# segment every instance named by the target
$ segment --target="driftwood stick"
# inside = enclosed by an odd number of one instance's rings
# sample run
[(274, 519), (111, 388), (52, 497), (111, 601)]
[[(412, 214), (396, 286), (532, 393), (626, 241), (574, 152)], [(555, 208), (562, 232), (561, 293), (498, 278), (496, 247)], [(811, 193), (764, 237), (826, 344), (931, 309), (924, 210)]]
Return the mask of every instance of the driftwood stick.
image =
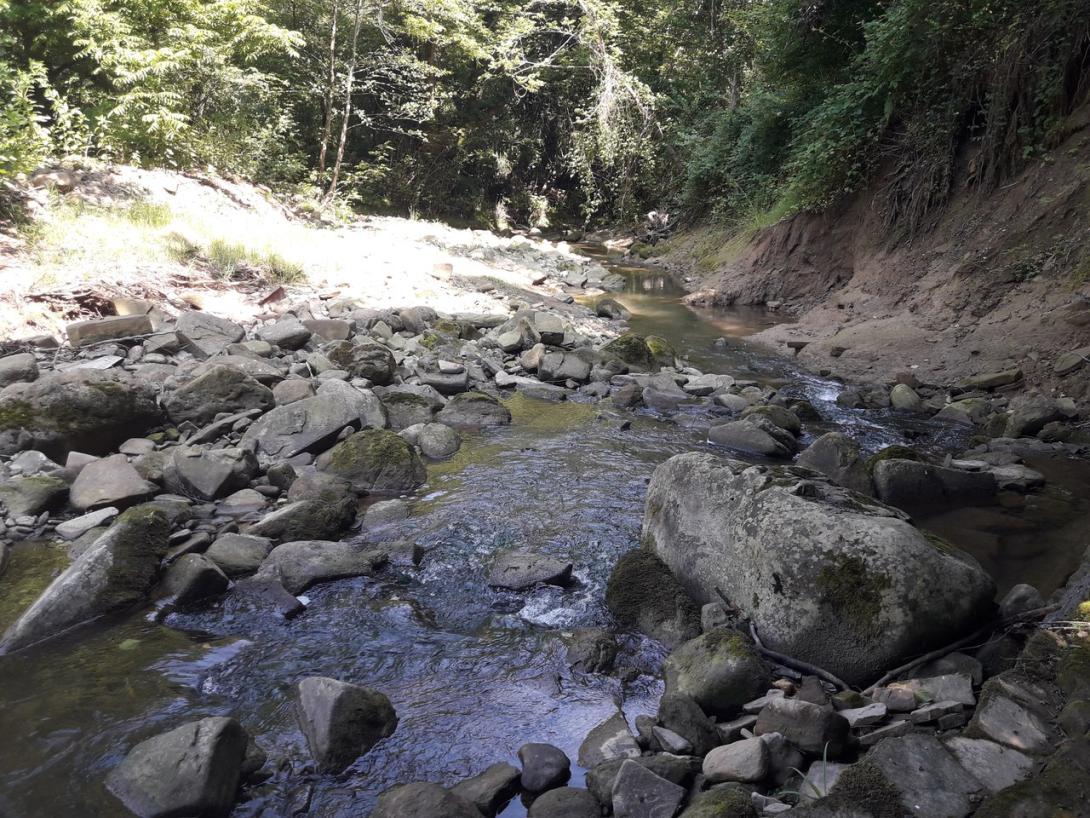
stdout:
[(988, 624), (966, 636), (942, 647), (924, 654), (904, 664), (889, 671), (863, 691), (863, 695), (868, 695), (878, 688), (924, 663), (938, 658), (976, 641), (991, 632), (1023, 624), (1039, 619), (1056, 610), (1058, 606), (1053, 605), (1024, 612), (1006, 619), (1001, 619)]
[(760, 653), (765, 656), (781, 663), (786, 666), (818, 677), (834, 685), (840, 690), (849, 690), (850, 686), (833, 674), (807, 662), (778, 652), (765, 647), (758, 636), (755, 625), (750, 621), (750, 634)]

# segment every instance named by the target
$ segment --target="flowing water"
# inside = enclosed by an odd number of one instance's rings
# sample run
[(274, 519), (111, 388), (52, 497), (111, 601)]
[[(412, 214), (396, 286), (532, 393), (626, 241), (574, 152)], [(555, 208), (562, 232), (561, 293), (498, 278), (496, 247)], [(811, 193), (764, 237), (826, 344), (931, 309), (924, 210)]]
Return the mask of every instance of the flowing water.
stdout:
[[(573, 628), (608, 624), (603, 587), (616, 558), (637, 543), (646, 483), (656, 465), (680, 451), (707, 450), (704, 418), (683, 415), (672, 421), (637, 412), (629, 429), (621, 424), (632, 415), (577, 401), (547, 404), (517, 395), (508, 400), (513, 425), (468, 436), (461, 451), (450, 461), (431, 464), (410, 516), (372, 539), (414, 541), (428, 550), (420, 568), (396, 564), (374, 579), (345, 580), (310, 589), (306, 613), (288, 623), (231, 596), (192, 612), (171, 614), (161, 623), (146, 611), (90, 626), (37, 650), (0, 659), (0, 817), (29, 818), (64, 815), (108, 816), (122, 813), (100, 782), (134, 742), (202, 715), (230, 714), (238, 717), (269, 755), (270, 780), (237, 806), (233, 816), (365, 816), (381, 791), (398, 783), (424, 779), (450, 784), (501, 760), (514, 760), (517, 747), (530, 740), (554, 743), (573, 756), (588, 731), (621, 704), (629, 717), (654, 710), (660, 690), (657, 674), (662, 649), (647, 640), (627, 636), (618, 677), (574, 677), (565, 666), (565, 635)], [(937, 451), (958, 451), (964, 432), (925, 420), (839, 409), (834, 401), (839, 388), (742, 339), (777, 319), (760, 310), (689, 311), (668, 279), (650, 269), (622, 269), (631, 284), (619, 297), (633, 313), (632, 331), (666, 337), (700, 369), (772, 384), (815, 403), (825, 421), (807, 425), (809, 438), (836, 427), (855, 437), (869, 450), (906, 442)], [(1043, 531), (1085, 524), (1090, 473), (1083, 464), (1042, 463), (1057, 483), (1026, 509), (961, 510), (928, 522), (978, 553), (1002, 583), (1019, 574), (1037, 579), (1046, 593), (1060, 583), (1078, 554), (1062, 535)], [(339, 776), (314, 774), (292, 708), (292, 684), (315, 673), (375, 687), (389, 694), (401, 719), (396, 733)], [(576, 582), (570, 589), (542, 588), (523, 594), (491, 590), (484, 580), (494, 553), (518, 544), (574, 561)], [(65, 563), (64, 550), (50, 544), (18, 545), (8, 574), (0, 581), (0, 627), (5, 627)], [(516, 800), (501, 815), (524, 816), (526, 808)]]

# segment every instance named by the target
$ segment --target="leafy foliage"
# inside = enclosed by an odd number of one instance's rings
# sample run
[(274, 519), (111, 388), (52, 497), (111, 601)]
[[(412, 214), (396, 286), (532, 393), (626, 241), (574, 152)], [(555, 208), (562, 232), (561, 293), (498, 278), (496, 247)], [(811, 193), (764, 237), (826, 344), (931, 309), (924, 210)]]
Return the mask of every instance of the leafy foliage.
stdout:
[(81, 154), (180, 168), (205, 166), (280, 185), (310, 185), (325, 208), (333, 197), (372, 210), (437, 216), (504, 227), (627, 219), (651, 207), (759, 225), (801, 208), (820, 208), (873, 184), (890, 225), (910, 233), (922, 228), (960, 183), (991, 188), (1061, 138), (1067, 116), (1086, 96), (1090, 59), (1090, 8), (1079, 0), (617, 0), (0, 0), (0, 175), (29, 171), (47, 158)]

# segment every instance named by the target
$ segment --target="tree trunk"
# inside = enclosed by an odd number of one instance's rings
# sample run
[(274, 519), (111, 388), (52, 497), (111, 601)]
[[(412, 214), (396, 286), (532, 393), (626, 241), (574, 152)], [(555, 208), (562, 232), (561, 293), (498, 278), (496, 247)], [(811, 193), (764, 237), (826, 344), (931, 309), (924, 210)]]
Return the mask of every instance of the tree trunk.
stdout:
[(351, 53), (347, 69), (345, 81), (343, 111), (339, 140), (329, 188), (325, 198), (327, 202), (332, 200), (336, 193), (346, 145), (350, 118), (352, 111), (352, 97), (354, 89), (358, 42), (362, 20), (363, 0), (356, 0), (353, 33), (351, 44)]
[(330, 25), (328, 79), (324, 97), (324, 120), (318, 164), (319, 178), (324, 178), (326, 169), (326, 159), (332, 132), (334, 97), (334, 89), (336, 81), (336, 50), (337, 30), (339, 11), (339, 0), (333, 0)]

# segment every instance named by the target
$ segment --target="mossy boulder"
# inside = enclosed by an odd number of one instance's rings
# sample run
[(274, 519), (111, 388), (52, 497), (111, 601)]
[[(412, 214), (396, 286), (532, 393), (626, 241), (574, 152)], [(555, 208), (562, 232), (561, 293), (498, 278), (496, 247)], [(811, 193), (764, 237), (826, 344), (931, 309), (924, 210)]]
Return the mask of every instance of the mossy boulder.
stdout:
[(607, 355), (619, 359), (625, 363), (645, 370), (651, 369), (654, 363), (654, 356), (645, 339), (641, 336), (631, 333), (626, 333), (611, 341), (602, 348), (602, 352)]
[(0, 653), (20, 649), (52, 637), (77, 625), (118, 609), (144, 601), (157, 576), (161, 560), (168, 550), (170, 529), (167, 516), (161, 509), (145, 504), (125, 511), (102, 536), (52, 582), (8, 630), (0, 642)]
[(904, 446), (893, 445), (884, 448), (880, 450), (867, 459), (866, 463), (866, 467), (868, 474), (873, 475), (876, 467), (879, 463), (891, 460), (905, 460), (919, 462), (924, 462), (924, 458), (919, 453), (912, 449)]
[(940, 545), (910, 523), (905, 514), (799, 468), (759, 466), (700, 453), (677, 455), (656, 469), (648, 490), (642, 537), (699, 604), (720, 601), (719, 592), (751, 619), (767, 646), (828, 669), (851, 683), (877, 675), (906, 656), (923, 652), (979, 625), (994, 612), (994, 583), (972, 558), (945, 544)]
[(653, 361), (660, 366), (675, 366), (678, 359), (676, 351), (672, 344), (664, 338), (654, 335), (647, 335), (644, 340), (647, 347), (651, 354)]
[(397, 494), (413, 490), (426, 480), (426, 470), (414, 448), (394, 432), (387, 430), (365, 430), (352, 435), (318, 458), (316, 465), (319, 470), (343, 479), (357, 492), (373, 494)]
[(641, 631), (671, 648), (696, 637), (700, 631), (700, 612), (696, 605), (677, 581), (663, 561), (650, 551), (640, 548), (622, 555), (615, 566), (607, 584), (605, 602), (620, 625)]
[(739, 784), (722, 784), (697, 795), (689, 806), (681, 813), (679, 818), (758, 818), (760, 814), (753, 805), (750, 792)]
[(680, 693), (694, 699), (708, 715), (726, 719), (734, 717), (745, 703), (763, 695), (771, 683), (770, 670), (760, 656), (752, 642), (736, 631), (721, 627), (704, 634), (681, 645), (669, 656), (664, 664), (666, 691)]
[(57, 477), (46, 475), (19, 476), (0, 485), (0, 499), (10, 516), (37, 515), (44, 511), (53, 511), (63, 506), (68, 495), (69, 488), (68, 483)]
[(309, 540), (326, 540), (336, 537), (351, 526), (356, 516), (356, 502), (354, 497), (345, 497), (338, 501), (306, 500), (290, 503), (271, 512), (248, 529), (245, 533), (282, 542)]
[(0, 391), (0, 440), (7, 439), (8, 444), (21, 437), (34, 448), (41, 450), (61, 463), (68, 451), (76, 450), (96, 455), (107, 454), (129, 438), (142, 435), (163, 421), (153, 386), (118, 373), (82, 370), (46, 373), (33, 383), (15, 383)]

